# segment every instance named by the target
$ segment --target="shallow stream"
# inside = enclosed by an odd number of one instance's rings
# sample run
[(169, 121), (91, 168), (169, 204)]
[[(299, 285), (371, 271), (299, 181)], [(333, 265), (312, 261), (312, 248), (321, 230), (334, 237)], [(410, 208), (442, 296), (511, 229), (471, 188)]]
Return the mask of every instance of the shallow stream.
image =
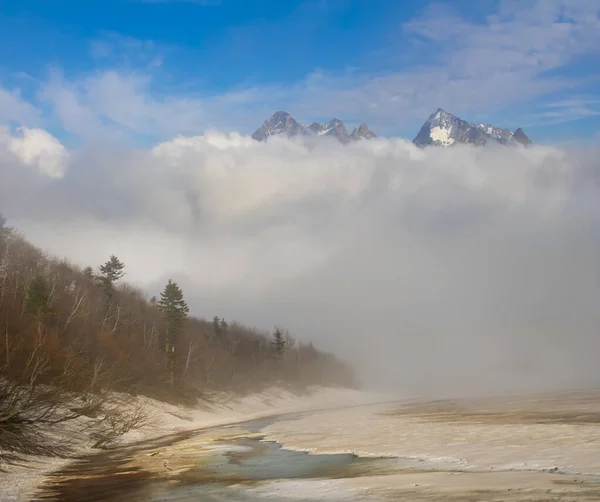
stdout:
[[(392, 472), (402, 466), (400, 459), (384, 458), (362, 458), (352, 454), (311, 454), (285, 449), (278, 442), (264, 440), (261, 431), (276, 420), (293, 419), (292, 416), (251, 421), (246, 423), (169, 436), (127, 447), (104, 451), (81, 459), (53, 475), (36, 500), (87, 501), (199, 501), (242, 500), (247, 501), (282, 500), (275, 496), (267, 496), (270, 484), (282, 481), (313, 479), (317, 480), (355, 477)], [(318, 499), (299, 499), (305, 502)]]

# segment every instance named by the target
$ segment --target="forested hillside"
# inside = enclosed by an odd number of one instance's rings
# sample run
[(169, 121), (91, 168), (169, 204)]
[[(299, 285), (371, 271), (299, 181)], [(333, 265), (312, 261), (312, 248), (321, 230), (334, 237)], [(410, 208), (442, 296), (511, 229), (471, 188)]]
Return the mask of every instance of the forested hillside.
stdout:
[[(152, 298), (125, 282), (127, 267), (116, 256), (108, 257), (106, 262), (81, 269), (64, 260), (47, 256), (29, 242), (0, 217), (0, 325), (2, 330), (0, 346), (0, 447), (5, 450), (24, 445), (21, 435), (45, 423), (69, 420), (82, 414), (93, 417), (103, 405), (97, 396), (109, 390), (146, 395), (167, 401), (190, 402), (216, 391), (243, 393), (258, 391), (271, 386), (302, 388), (314, 384), (354, 386), (354, 377), (351, 368), (330, 354), (318, 351), (312, 344), (298, 343), (282, 328), (269, 333), (206, 314), (210, 320), (189, 316), (184, 291), (172, 280)], [(79, 407), (65, 409), (64, 404), (75, 400), (79, 401)]]

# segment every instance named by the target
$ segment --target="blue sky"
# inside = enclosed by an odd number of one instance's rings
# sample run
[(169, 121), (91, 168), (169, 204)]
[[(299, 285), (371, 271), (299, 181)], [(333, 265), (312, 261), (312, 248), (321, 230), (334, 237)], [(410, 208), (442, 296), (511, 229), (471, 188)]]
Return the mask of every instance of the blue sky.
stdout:
[(410, 0), (87, 0), (22, 0), (0, 2), (0, 123), (45, 128), (65, 142), (75, 144), (107, 139), (135, 142), (157, 141), (179, 134), (200, 134), (208, 128), (250, 133), (275, 111), (284, 108), (302, 122), (340, 118), (351, 126), (364, 121), (379, 135), (413, 137), (426, 117), (438, 106), (471, 121), (489, 122), (511, 128), (522, 126), (536, 142), (595, 139), (600, 129), (600, 8), (597, 0), (485, 0), (477, 2), (459, 0), (426, 4)]

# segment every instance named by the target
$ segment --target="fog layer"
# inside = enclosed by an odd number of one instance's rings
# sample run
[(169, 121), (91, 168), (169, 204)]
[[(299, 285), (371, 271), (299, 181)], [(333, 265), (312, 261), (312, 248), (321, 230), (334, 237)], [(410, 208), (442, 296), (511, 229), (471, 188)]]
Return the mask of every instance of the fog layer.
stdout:
[(418, 149), (405, 140), (374, 140), (343, 146), (332, 140), (315, 143), (274, 139), (263, 145), (243, 136), (211, 133), (201, 137), (178, 138), (146, 150), (127, 150), (105, 145), (68, 152), (45, 131), (27, 130), (18, 134), (0, 130), (0, 209), (33, 243), (84, 266), (98, 264), (114, 253), (126, 263), (127, 279), (155, 295), (169, 277), (181, 283), (193, 313), (204, 318), (216, 315), (269, 329), (275, 324), (287, 327), (293, 335), (355, 362), (366, 385), (412, 394), (444, 395), (592, 386), (600, 382), (600, 266), (600, 202), (598, 151), (563, 151), (552, 147)]

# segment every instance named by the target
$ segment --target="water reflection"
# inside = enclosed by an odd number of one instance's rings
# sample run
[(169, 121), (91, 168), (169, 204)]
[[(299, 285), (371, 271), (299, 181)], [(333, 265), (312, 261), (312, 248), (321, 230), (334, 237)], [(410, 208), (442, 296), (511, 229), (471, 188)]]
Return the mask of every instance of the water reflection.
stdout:
[(399, 460), (386, 458), (362, 458), (352, 454), (311, 454), (285, 449), (278, 442), (264, 440), (259, 432), (279, 418), (250, 421), (244, 424), (170, 436), (128, 447), (106, 451), (83, 458), (59, 472), (55, 473), (37, 500), (85, 501), (113, 501), (126, 499), (130, 501), (264, 500), (252, 494), (252, 489), (278, 480), (343, 478), (392, 472)]

